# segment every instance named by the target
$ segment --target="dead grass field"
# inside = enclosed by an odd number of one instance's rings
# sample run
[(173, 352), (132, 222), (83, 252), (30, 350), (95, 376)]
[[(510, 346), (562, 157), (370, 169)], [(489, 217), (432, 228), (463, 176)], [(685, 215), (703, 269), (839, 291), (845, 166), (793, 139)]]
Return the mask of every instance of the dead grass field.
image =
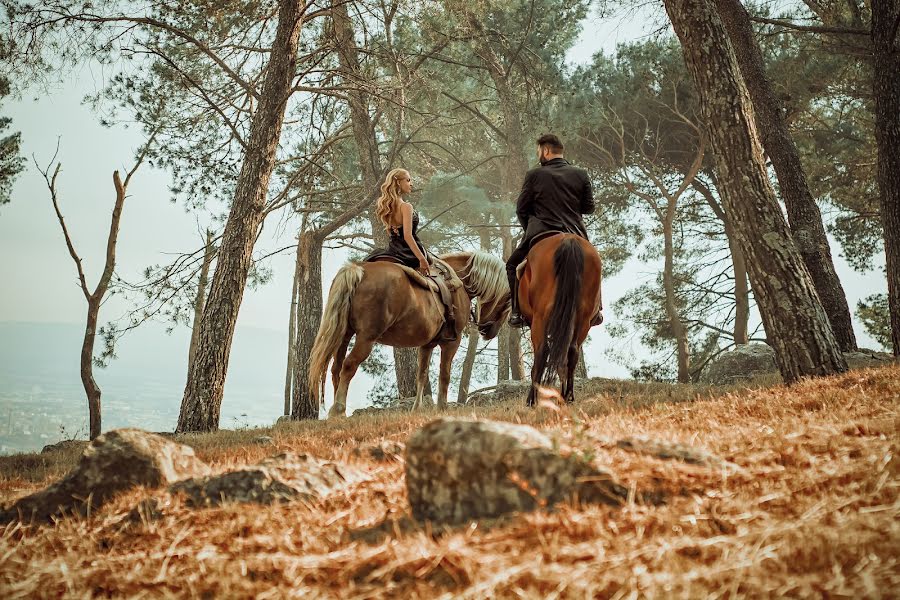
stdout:
[[(640, 435), (696, 446), (742, 467), (736, 472), (647, 458), (609, 446), (597, 448), (596, 461), (633, 489), (658, 489), (668, 494), (665, 505), (649, 506), (633, 502), (621, 508), (565, 504), (546, 511), (441, 531), (409, 522), (401, 462), (382, 464), (353, 455), (361, 443), (383, 439), (403, 441), (434, 414), (387, 413), (339, 422), (294, 423), (267, 429), (181, 437), (215, 468), (251, 463), (278, 452), (293, 451), (355, 463), (371, 471), (373, 479), (350, 492), (314, 505), (294, 503), (263, 507), (238, 505), (196, 511), (159, 491), (138, 490), (125, 494), (87, 519), (64, 519), (52, 526), (9, 525), (0, 530), (0, 597), (186, 597), (523, 598), (896, 597), (900, 592), (900, 435), (900, 367), (894, 366), (784, 387), (720, 390), (629, 383), (607, 384), (582, 395), (574, 411), (527, 410), (517, 401), (494, 407), (456, 410), (454, 414), (522, 422), (567, 433), (577, 444)], [(6, 502), (39, 488), (68, 470), (77, 461), (76, 453), (0, 458), (0, 501)], [(143, 497), (160, 497), (162, 517), (131, 522), (122, 519)], [(274, 437), (275, 447), (250, 444), (260, 434)]]

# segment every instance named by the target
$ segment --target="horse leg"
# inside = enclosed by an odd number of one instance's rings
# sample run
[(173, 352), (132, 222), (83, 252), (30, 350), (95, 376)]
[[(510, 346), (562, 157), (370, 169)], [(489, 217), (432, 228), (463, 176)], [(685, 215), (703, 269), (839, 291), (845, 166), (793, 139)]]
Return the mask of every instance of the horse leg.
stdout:
[(571, 346), (568, 351), (567, 362), (567, 369), (565, 390), (563, 393), (563, 397), (568, 405), (575, 402), (574, 389), (574, 378), (580, 354), (579, 348), (576, 346)]
[(359, 366), (371, 353), (374, 343), (373, 341), (362, 339), (357, 335), (356, 343), (353, 348), (344, 360), (341, 369), (339, 379), (339, 384), (336, 391), (334, 403), (329, 412), (329, 418), (346, 416), (346, 402), (349, 385)]
[(450, 382), (452, 362), (462, 339), (458, 337), (455, 341), (442, 345), (441, 350), (439, 380), (439, 388), (437, 404), (440, 411), (447, 410), (448, 387)]
[(424, 390), (428, 381), (430, 361), (433, 348), (420, 347), (418, 350), (417, 388), (416, 396), (411, 410), (416, 410), (420, 408), (424, 400)]
[(536, 402), (537, 389), (540, 384), (546, 362), (545, 351), (544, 328), (542, 320), (536, 313), (533, 318), (531, 333), (532, 346), (534, 351), (534, 359), (531, 376), (532, 381), (526, 401), (527, 407), (534, 407)]
[(331, 370), (333, 387), (335, 396), (336, 397), (339, 384), (341, 371), (346, 355), (349, 342), (351, 338), (347, 337), (340, 345), (334, 356)]

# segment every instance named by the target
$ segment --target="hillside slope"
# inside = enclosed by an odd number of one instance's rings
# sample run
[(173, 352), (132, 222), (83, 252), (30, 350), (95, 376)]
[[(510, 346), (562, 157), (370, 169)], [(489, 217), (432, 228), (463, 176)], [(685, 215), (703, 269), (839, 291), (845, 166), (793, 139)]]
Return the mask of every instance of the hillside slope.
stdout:
[[(565, 504), (551, 510), (445, 530), (417, 524), (408, 519), (402, 461), (382, 463), (353, 454), (364, 441), (403, 440), (434, 415), (383, 414), (344, 421), (290, 424), (270, 429), (180, 438), (217, 469), (250, 463), (280, 451), (292, 451), (351, 462), (370, 471), (373, 480), (316, 505), (294, 503), (263, 507), (234, 505), (196, 511), (156, 490), (126, 493), (87, 520), (66, 519), (44, 528), (10, 525), (0, 530), (0, 597), (167, 595), (210, 597), (533, 597), (741, 597), (808, 596), (885, 597), (900, 588), (900, 434), (900, 367), (888, 367), (785, 387), (734, 391), (711, 396), (688, 387), (627, 384), (579, 401), (574, 412), (544, 408), (531, 412), (517, 403), (474, 410), (475, 416), (521, 422), (568, 433), (582, 444), (595, 445), (595, 460), (628, 487), (660, 490), (666, 502), (658, 507), (632, 502), (621, 508)], [(0, 499), (4, 502), (36, 489), (69, 468), (77, 457), (63, 454), (0, 459)], [(601, 441), (636, 436), (695, 445), (738, 466), (739, 470), (708, 468), (672, 460), (648, 459)], [(121, 519), (145, 496), (160, 497), (162, 516), (129, 524)], [(249, 443), (260, 434), (273, 436), (275, 447)], [(472, 416), (472, 408), (456, 414)]]

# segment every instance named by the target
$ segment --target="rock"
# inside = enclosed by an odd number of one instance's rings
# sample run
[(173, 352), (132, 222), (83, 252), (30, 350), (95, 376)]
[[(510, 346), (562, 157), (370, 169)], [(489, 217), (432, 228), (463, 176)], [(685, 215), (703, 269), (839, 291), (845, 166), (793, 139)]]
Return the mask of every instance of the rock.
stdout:
[(413, 434), (407, 443), (406, 462), (406, 480), (409, 500), (414, 518), (449, 523), (459, 523), (484, 517), (496, 517), (507, 513), (532, 510), (551, 505), (577, 495), (582, 502), (595, 502), (618, 505), (627, 497), (625, 488), (613, 481), (611, 476), (578, 457), (558, 452), (549, 438), (532, 427), (499, 422), (443, 418), (432, 422)]
[(252, 443), (260, 445), (274, 445), (275, 443), (274, 439), (269, 436), (258, 436), (252, 440)]
[(70, 440), (62, 440), (53, 444), (46, 445), (42, 448), (41, 453), (59, 452), (68, 451), (83, 451), (88, 446), (90, 442), (85, 440), (76, 440), (72, 439)]
[[(415, 401), (415, 397), (407, 397), (409, 398), (397, 399), (386, 406), (370, 406), (354, 410), (351, 416), (371, 415), (375, 415), (385, 411), (410, 412)], [(423, 409), (433, 408), (434, 406), (431, 395), (424, 395), (423, 400)]]
[(857, 369), (883, 366), (893, 364), (895, 360), (894, 356), (889, 353), (860, 348), (856, 351), (850, 352), (845, 352), (844, 355), (850, 369)]
[(279, 417), (276, 421), (276, 425), (278, 425), (292, 422), (292, 417), (288, 415), (284, 415)]
[(354, 456), (371, 459), (376, 461), (383, 462), (401, 459), (405, 450), (405, 445), (400, 442), (389, 440), (381, 440), (381, 441), (364, 445), (364, 446), (355, 448), (353, 452)]
[(365, 472), (347, 465), (304, 455), (285, 453), (264, 460), (257, 464), (221, 474), (182, 481), (170, 487), (170, 491), (184, 493), (190, 505), (197, 507), (218, 505), (227, 502), (270, 504), (277, 501), (286, 501), (295, 499), (316, 500), (342, 490), (351, 485), (367, 480), (368, 476)]
[(47, 521), (54, 517), (74, 512), (83, 515), (95, 510), (117, 494), (137, 486), (154, 487), (169, 484), (188, 477), (204, 475), (209, 472), (208, 466), (196, 457), (192, 448), (137, 429), (121, 429), (111, 431), (98, 437), (85, 450), (78, 465), (65, 478), (43, 490), (20, 499), (0, 514), (0, 522), (23, 520)]
[(753, 378), (761, 375), (770, 374), (779, 372), (775, 362), (775, 352), (771, 347), (765, 344), (747, 344), (737, 346), (728, 352), (724, 352), (709, 363), (704, 369), (700, 378), (702, 383), (718, 385), (726, 385)]

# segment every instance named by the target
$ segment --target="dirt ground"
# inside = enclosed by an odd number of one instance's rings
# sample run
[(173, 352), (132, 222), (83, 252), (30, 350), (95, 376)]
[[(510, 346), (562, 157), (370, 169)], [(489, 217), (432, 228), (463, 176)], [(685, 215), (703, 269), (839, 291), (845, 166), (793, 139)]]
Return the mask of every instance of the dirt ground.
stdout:
[[(287, 450), (353, 463), (370, 471), (371, 481), (314, 505), (298, 502), (269, 506), (233, 505), (197, 510), (159, 490), (136, 490), (123, 495), (86, 519), (65, 518), (51, 526), (8, 525), (0, 529), (0, 597), (181, 597), (516, 598), (896, 597), (900, 588), (900, 435), (900, 367), (893, 366), (783, 387), (725, 390), (625, 383), (591, 391), (572, 409), (525, 409), (518, 398), (493, 407), (455, 409), (452, 414), (527, 423), (566, 437), (572, 444), (590, 448), (594, 460), (632, 490), (658, 492), (662, 505), (643, 504), (636, 492), (623, 508), (562, 504), (550, 510), (447, 529), (414, 523), (408, 516), (402, 459), (381, 463), (353, 452), (367, 441), (404, 440), (436, 414), (383, 413), (336, 422), (289, 423), (274, 428), (180, 437), (217, 470), (250, 463)], [(74, 451), (0, 458), (0, 502), (5, 503), (45, 485), (75, 465), (78, 453)], [(608, 441), (636, 436), (700, 447), (729, 466), (704, 466), (634, 454)], [(146, 497), (158, 498), (162, 516), (129, 521), (127, 514)], [(260, 434), (273, 437), (275, 446), (250, 443)]]

